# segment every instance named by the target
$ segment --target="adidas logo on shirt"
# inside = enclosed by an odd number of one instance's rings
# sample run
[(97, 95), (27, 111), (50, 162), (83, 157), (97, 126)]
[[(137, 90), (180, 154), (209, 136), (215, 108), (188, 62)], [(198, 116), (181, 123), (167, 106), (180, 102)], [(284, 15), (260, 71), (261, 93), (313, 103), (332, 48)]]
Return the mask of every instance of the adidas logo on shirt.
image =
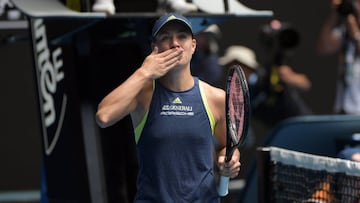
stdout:
[(172, 103), (175, 104), (182, 104), (182, 102), (179, 97), (176, 97), (173, 101)]

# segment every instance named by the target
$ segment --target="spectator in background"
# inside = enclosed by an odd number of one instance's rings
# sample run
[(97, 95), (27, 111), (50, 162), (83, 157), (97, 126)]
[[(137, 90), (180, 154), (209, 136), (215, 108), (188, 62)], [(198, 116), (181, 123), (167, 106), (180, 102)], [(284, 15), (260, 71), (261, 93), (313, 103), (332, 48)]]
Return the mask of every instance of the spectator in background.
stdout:
[[(252, 116), (263, 123), (267, 128), (271, 128), (279, 122), (287, 118), (294, 116), (307, 115), (312, 113), (301, 97), (298, 91), (308, 91), (311, 87), (311, 82), (305, 74), (295, 72), (290, 66), (284, 63), (267, 63), (270, 65), (264, 66), (259, 64), (255, 52), (247, 47), (236, 45), (227, 48), (224, 56), (219, 58), (219, 63), (227, 68), (237, 64), (242, 67), (247, 77), (250, 93), (252, 112)], [(222, 84), (225, 84), (226, 77), (226, 73), (225, 71), (222, 80)]]
[(226, 78), (227, 70), (231, 67), (235, 65), (240, 65), (244, 71), (247, 80), (251, 98), (251, 104), (253, 104), (255, 100), (255, 95), (256, 87), (258, 83), (258, 78), (264, 73), (258, 62), (256, 58), (254, 51), (247, 47), (239, 45), (234, 45), (227, 48), (225, 52), (224, 56), (219, 58), (219, 64), (226, 68), (223, 71), (221, 82), (222, 86), (225, 86), (226, 82)]
[(270, 23), (263, 25), (260, 34), (260, 41), (265, 49), (267, 58), (264, 63), (265, 76), (259, 80), (261, 92), (259, 94), (263, 100), (259, 100), (254, 109), (253, 114), (271, 128), (279, 122), (290, 117), (308, 115), (313, 113), (300, 94), (311, 89), (311, 82), (305, 74), (294, 71), (289, 62), (289, 59), (295, 48), (299, 42), (299, 35), (296, 29), (291, 24), (274, 19)]
[(359, 53), (360, 43), (359, 8), (360, 2), (359, 0), (352, 1), (330, 0), (330, 14), (324, 23), (319, 37), (317, 50), (321, 54), (329, 54), (340, 53), (339, 67), (338, 76), (336, 97), (335, 101), (334, 112), (338, 114), (349, 114), (360, 115), (360, 57)]
[(197, 41), (197, 46), (191, 62), (191, 71), (194, 76), (196, 76), (214, 86), (222, 88), (220, 84), (220, 80), (222, 76), (222, 68), (218, 62), (219, 58), (218, 54), (219, 50), (219, 43), (222, 34), (220, 29), (217, 25), (213, 24), (208, 27), (203, 31), (198, 33), (194, 36)]
[(347, 159), (347, 160), (356, 161), (360, 162), (360, 133), (352, 133), (350, 137), (347, 135), (343, 135), (339, 137), (336, 141), (336, 143), (338, 146), (339, 150), (338, 154), (338, 158)]
[(346, 147), (338, 153), (339, 158), (345, 159), (353, 161), (357, 161), (360, 162), (360, 144), (355, 146), (350, 146)]

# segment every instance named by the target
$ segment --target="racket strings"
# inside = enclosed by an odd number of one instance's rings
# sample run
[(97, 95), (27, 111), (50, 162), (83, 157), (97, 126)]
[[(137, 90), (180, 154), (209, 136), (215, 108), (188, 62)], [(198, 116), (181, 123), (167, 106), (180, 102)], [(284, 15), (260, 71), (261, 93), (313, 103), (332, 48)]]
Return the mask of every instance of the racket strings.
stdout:
[(241, 85), (242, 85), (240, 76), (238, 74), (234, 74), (230, 84), (229, 97), (229, 110), (231, 126), (230, 124), (229, 126), (232, 138), (235, 143), (239, 142), (240, 138), (242, 134), (245, 109), (244, 108), (244, 98), (243, 91)]

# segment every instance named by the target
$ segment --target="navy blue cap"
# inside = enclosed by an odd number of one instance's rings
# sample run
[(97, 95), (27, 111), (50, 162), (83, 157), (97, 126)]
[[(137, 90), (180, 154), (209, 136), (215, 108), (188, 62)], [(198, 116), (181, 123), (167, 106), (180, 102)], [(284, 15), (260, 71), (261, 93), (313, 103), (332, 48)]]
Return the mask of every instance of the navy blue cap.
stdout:
[(193, 34), (193, 31), (192, 26), (189, 20), (185, 17), (179, 14), (174, 13), (170, 13), (170, 14), (165, 15), (161, 17), (156, 21), (154, 27), (153, 25), (152, 34), (152, 38), (154, 38), (158, 33), (163, 26), (170, 22), (178, 21), (178, 22), (182, 23), (187, 27), (189, 28), (192, 34)]

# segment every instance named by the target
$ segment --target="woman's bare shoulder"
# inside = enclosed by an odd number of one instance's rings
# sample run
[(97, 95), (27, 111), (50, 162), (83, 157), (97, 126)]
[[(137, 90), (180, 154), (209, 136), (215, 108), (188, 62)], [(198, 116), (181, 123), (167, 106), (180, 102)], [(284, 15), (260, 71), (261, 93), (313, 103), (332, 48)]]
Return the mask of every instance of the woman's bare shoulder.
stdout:
[(217, 100), (224, 101), (225, 97), (225, 91), (223, 89), (216, 87), (213, 86), (203, 81), (200, 81), (200, 84), (203, 88), (205, 92), (207, 98), (211, 100)]
[(223, 118), (223, 116), (225, 108), (225, 92), (223, 89), (212, 86), (205, 82), (201, 81), (200, 80), (200, 85), (201, 85), (204, 91), (207, 102), (216, 121), (222, 118)]

